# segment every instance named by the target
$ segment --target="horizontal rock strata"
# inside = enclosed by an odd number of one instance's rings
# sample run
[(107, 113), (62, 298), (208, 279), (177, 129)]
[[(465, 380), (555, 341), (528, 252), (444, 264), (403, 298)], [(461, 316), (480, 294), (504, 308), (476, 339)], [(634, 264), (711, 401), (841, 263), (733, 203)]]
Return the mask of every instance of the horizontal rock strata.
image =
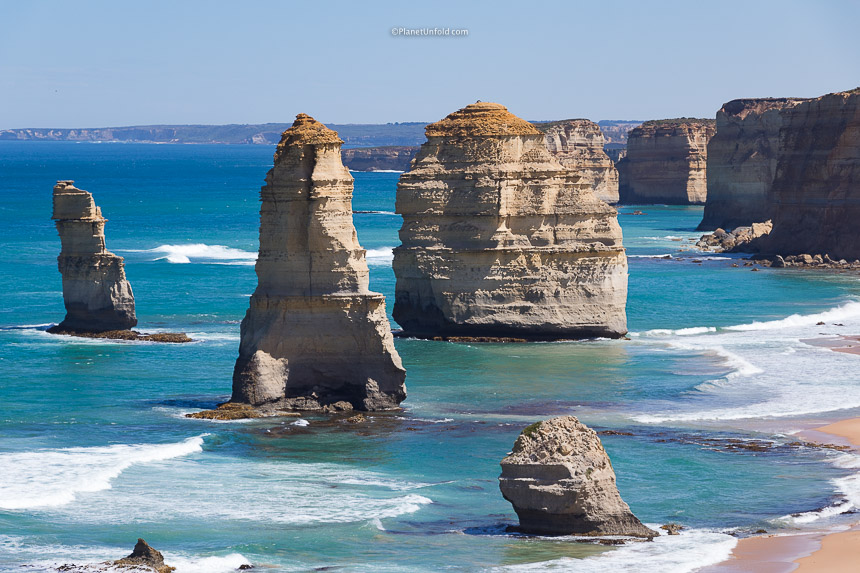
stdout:
[(394, 269), (397, 280), (394, 317), (406, 334), (414, 336), (501, 337), (543, 339), (601, 336), (619, 337), (626, 332), (627, 263), (615, 210), (595, 197), (589, 185), (583, 185), (547, 151), (544, 134), (497, 103), (474, 103), (426, 127), (427, 142), (420, 149), (409, 172), (402, 174), (398, 185), (396, 211), (404, 217), (400, 235), (402, 245), (395, 249)]
[(341, 161), (341, 141), (336, 133), (305, 114), (300, 114), (291, 128), (285, 131), (276, 151), (274, 168), (269, 172), (261, 192), (260, 252), (256, 265), (258, 284), (241, 325), (241, 344), (234, 372), (232, 402), (244, 403), (265, 410), (302, 409), (315, 410), (342, 403), (360, 410), (394, 409), (405, 397), (405, 372), (394, 346), (383, 295), (369, 291), (368, 267), (353, 224), (351, 202), (354, 181)]
[(716, 114), (716, 132), (708, 144), (707, 167), (707, 200), (699, 230), (729, 229), (771, 219), (769, 194), (776, 171), (780, 142), (780, 131), (784, 123), (784, 112), (805, 100), (793, 98), (765, 98), (761, 99), (740, 99), (727, 102)]
[(342, 159), (345, 166), (352, 171), (368, 172), (377, 171), (404, 171), (409, 169), (410, 163), (419, 147), (395, 146), (387, 147), (355, 148), (342, 150)]
[(501, 461), (500, 489), (505, 499), (512, 504), (519, 519), (521, 531), (541, 535), (614, 535), (647, 538), (657, 537), (658, 533), (643, 525), (620, 496), (611, 462), (596, 433), (572, 416), (564, 416), (536, 423), (524, 429), (515, 442), (512, 452)]
[(589, 185), (597, 198), (613, 204), (618, 202), (618, 173), (612, 161), (604, 150), (605, 139), (597, 123), (585, 119), (572, 119), (553, 122), (534, 124), (538, 129), (545, 134), (547, 147), (561, 164), (580, 176), (580, 183)]
[(129, 329), (137, 324), (134, 296), (125, 275), (123, 258), (108, 251), (105, 245), (104, 226), (107, 220), (102, 215), (91, 194), (74, 186), (72, 181), (58, 181), (53, 190), (53, 216), (61, 241), (61, 252), (58, 258), (58, 267), (62, 277), (64, 302), (67, 313), (65, 318), (58, 326), (56, 330), (70, 332), (98, 332)]
[(851, 91), (836, 93), (805, 101), (783, 111), (777, 167), (770, 194), (773, 231), (763, 242), (761, 251), (783, 255), (795, 255), (805, 253), (828, 255), (833, 259), (860, 259), (860, 123), (860, 88)]
[(618, 163), (620, 202), (627, 204), (651, 204), (655, 203), (678, 204), (700, 204), (705, 202), (707, 195), (706, 170), (708, 141), (715, 131), (715, 120), (682, 118), (667, 120), (648, 121), (631, 131), (628, 138), (626, 157)]

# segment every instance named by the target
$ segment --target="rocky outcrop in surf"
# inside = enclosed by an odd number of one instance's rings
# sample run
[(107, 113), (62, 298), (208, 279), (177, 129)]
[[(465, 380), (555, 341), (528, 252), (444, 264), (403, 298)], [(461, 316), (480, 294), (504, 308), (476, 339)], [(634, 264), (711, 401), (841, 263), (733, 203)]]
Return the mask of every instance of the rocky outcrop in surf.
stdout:
[(56, 568), (59, 573), (105, 573), (113, 571), (132, 571), (140, 573), (171, 573), (177, 569), (165, 563), (162, 553), (152, 547), (143, 539), (139, 538), (131, 554), (126, 557), (113, 561), (108, 561), (96, 564), (86, 564), (82, 565), (66, 564)]
[(130, 329), (136, 325), (135, 302), (131, 287), (125, 275), (123, 258), (108, 251), (105, 245), (104, 228), (106, 221), (91, 194), (74, 186), (73, 181), (58, 181), (53, 190), (53, 216), (61, 241), (61, 252), (58, 258), (58, 267), (62, 277), (64, 302), (67, 313), (65, 319), (53, 330), (61, 332), (99, 332)]
[(770, 194), (773, 230), (768, 237), (762, 240), (761, 251), (781, 255), (795, 255), (806, 253), (826, 255), (835, 260), (860, 258), (860, 233), (857, 228), (860, 217), (860, 88), (851, 91), (830, 94), (801, 102), (783, 111), (777, 167)]
[(371, 172), (376, 171), (404, 171), (408, 169), (411, 161), (419, 147), (403, 146), (385, 146), (387, 147), (355, 148), (341, 150), (344, 166), (353, 171)]
[(258, 284), (241, 325), (241, 343), (234, 371), (232, 402), (248, 404), (262, 411), (339, 409), (382, 410), (396, 408), (405, 397), (405, 372), (393, 343), (383, 295), (369, 291), (369, 275), (364, 251), (358, 242), (351, 209), (353, 179), (341, 162), (341, 141), (337, 134), (306, 114), (299, 114), (291, 128), (284, 131), (261, 194), (260, 252), (256, 265)]
[(643, 525), (622, 499), (616, 485), (616, 478), (611, 462), (596, 433), (572, 416), (563, 416), (533, 424), (525, 428), (516, 440), (512, 452), (501, 461), (500, 489), (505, 499), (512, 504), (519, 519), (519, 531), (541, 535), (611, 535), (647, 538), (654, 538), (660, 534)]
[(732, 229), (770, 220), (770, 191), (776, 171), (780, 144), (780, 131), (784, 124), (785, 112), (805, 100), (795, 98), (735, 99), (723, 105), (716, 115), (716, 132), (708, 144), (707, 167), (707, 198), (699, 230)]
[(572, 119), (559, 121), (534, 124), (538, 129), (545, 134), (547, 147), (560, 163), (580, 176), (580, 182), (589, 185), (597, 198), (613, 204), (618, 202), (618, 173), (612, 161), (604, 150), (605, 139), (598, 124), (586, 119)]
[(715, 131), (715, 121), (708, 119), (679, 118), (646, 122), (630, 132), (627, 142), (627, 155), (618, 164), (620, 202), (627, 204), (652, 204), (656, 203), (677, 204), (704, 204), (707, 196), (706, 168), (709, 140)]
[(397, 279), (394, 318), (404, 328), (404, 334), (425, 337), (508, 337), (528, 339), (582, 338), (596, 336), (619, 337), (626, 332), (627, 263), (615, 209), (595, 197), (590, 185), (579, 182), (579, 176), (564, 168), (547, 150), (544, 135), (529, 123), (513, 115), (503, 105), (481, 102), (467, 106), (426, 127), (427, 142), (422, 145), (409, 172), (403, 174), (398, 184), (396, 210), (404, 219), (400, 232), (402, 244), (394, 250), (394, 271)]

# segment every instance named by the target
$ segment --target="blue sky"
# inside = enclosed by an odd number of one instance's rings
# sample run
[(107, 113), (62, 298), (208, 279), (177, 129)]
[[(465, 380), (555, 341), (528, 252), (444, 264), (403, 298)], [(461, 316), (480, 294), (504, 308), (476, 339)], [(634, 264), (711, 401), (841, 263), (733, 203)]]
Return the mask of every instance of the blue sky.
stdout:
[[(435, 0), (431, 2), (314, 1), (86, 1), (0, 0), (0, 128), (39, 127), (86, 127), (150, 124), (289, 122), (300, 111), (330, 123), (365, 123), (436, 120), (476, 99), (501, 102), (518, 115), (531, 120), (582, 117), (594, 119), (651, 119), (684, 116), (712, 117), (723, 102), (739, 97), (814, 96), (860, 86), (860, 0), (679, 2), (639, 1), (579, 2)], [(393, 27), (431, 27), (469, 29), (468, 37), (394, 37)]]

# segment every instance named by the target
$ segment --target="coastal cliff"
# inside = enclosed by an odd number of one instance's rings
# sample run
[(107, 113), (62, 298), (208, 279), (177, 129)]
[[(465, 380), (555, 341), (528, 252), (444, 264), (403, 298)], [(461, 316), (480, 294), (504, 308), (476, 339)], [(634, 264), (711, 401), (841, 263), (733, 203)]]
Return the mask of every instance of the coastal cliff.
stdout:
[(75, 187), (72, 180), (58, 181), (53, 190), (53, 216), (61, 241), (61, 252), (58, 258), (58, 267), (62, 277), (64, 303), (67, 313), (65, 319), (51, 331), (66, 333), (83, 332), (92, 333), (130, 329), (137, 324), (134, 296), (125, 275), (123, 258), (108, 251), (105, 244), (104, 228), (106, 221), (90, 193)]
[(831, 94), (801, 102), (783, 112), (777, 168), (770, 194), (773, 231), (763, 240), (762, 251), (784, 255), (795, 255), (805, 253), (826, 254), (835, 259), (860, 259), (860, 233), (857, 228), (860, 217), (860, 88), (850, 91)]
[(708, 144), (707, 165), (707, 200), (699, 230), (730, 229), (771, 219), (769, 194), (776, 171), (780, 142), (780, 131), (784, 124), (784, 113), (805, 100), (795, 98), (735, 99), (723, 105), (716, 115), (716, 132)]
[(649, 121), (630, 131), (627, 142), (627, 156), (618, 163), (620, 202), (627, 204), (645, 203), (690, 204), (700, 204), (705, 202), (707, 194), (706, 169), (708, 141), (715, 131), (715, 121), (708, 119), (680, 118), (676, 119)]
[(586, 119), (571, 119), (562, 121), (534, 124), (545, 135), (547, 148), (559, 161), (564, 166), (581, 176), (580, 183), (589, 185), (597, 198), (613, 204), (618, 202), (618, 173), (612, 161), (604, 150), (605, 140), (598, 124)]
[(291, 128), (284, 132), (261, 194), (260, 252), (256, 265), (258, 284), (241, 325), (239, 357), (234, 368), (232, 403), (249, 404), (260, 411), (341, 409), (380, 410), (396, 408), (405, 397), (405, 371), (394, 347), (383, 295), (369, 291), (369, 269), (352, 220), (353, 179), (341, 161), (341, 140), (336, 133), (305, 114), (299, 114)]
[(394, 316), (407, 335), (544, 338), (621, 337), (626, 331), (627, 262), (615, 209), (595, 197), (589, 185), (581, 184), (577, 175), (564, 168), (547, 150), (543, 133), (496, 103), (478, 103), (469, 105), (426, 127), (427, 141), (421, 146), (410, 171), (402, 175), (398, 184), (396, 210), (404, 218), (400, 233), (402, 244), (393, 251), (396, 280)]
[(408, 170), (412, 159), (418, 150), (418, 146), (384, 146), (382, 147), (354, 148), (342, 150), (342, 159), (345, 166), (352, 171), (404, 171)]

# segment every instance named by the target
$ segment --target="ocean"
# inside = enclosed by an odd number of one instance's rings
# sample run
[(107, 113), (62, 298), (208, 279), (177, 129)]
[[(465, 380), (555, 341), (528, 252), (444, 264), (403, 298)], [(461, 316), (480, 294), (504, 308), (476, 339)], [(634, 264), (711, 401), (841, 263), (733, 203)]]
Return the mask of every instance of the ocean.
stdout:
[[(179, 573), (231, 571), (246, 562), (275, 571), (440, 571), (687, 572), (727, 557), (740, 534), (836, 526), (860, 505), (860, 456), (793, 445), (793, 432), (817, 422), (860, 415), (860, 357), (809, 345), (802, 340), (860, 333), (860, 283), (854, 274), (764, 268), (754, 273), (738, 255), (703, 255), (693, 249), (701, 207), (622, 206), (619, 216), (629, 257), (629, 340), (512, 344), (473, 344), (397, 339), (396, 345), (407, 370), (408, 397), (401, 412), (371, 414), (368, 423), (344, 426), (310, 414), (304, 426), (289, 418), (222, 422), (186, 419), (183, 414), (212, 406), (229, 398), (240, 324), (255, 284), (259, 189), (272, 162), (273, 146), (100, 144), (0, 141), (0, 571), (50, 571), (62, 564), (104, 561), (127, 555), (139, 536), (161, 551)], [(560, 414), (573, 414), (595, 429), (616, 431), (601, 438), (611, 457), (623, 498), (646, 524), (682, 523), (683, 534), (620, 548), (506, 533), (517, 518), (498, 490), (499, 463), (524, 425)], [(137, 305), (140, 331), (186, 331), (196, 342), (182, 345), (104, 341), (49, 335), (44, 330), (64, 317), (60, 275), (55, 264), (60, 245), (51, 217), (51, 189), (57, 179), (69, 179), (92, 193), (106, 218), (107, 248), (124, 257)], [(372, 289), (385, 293), (389, 312), (393, 305), (392, 248), (398, 244), (399, 217), (393, 213), (397, 173), (355, 173), (355, 224), (370, 265)]]

